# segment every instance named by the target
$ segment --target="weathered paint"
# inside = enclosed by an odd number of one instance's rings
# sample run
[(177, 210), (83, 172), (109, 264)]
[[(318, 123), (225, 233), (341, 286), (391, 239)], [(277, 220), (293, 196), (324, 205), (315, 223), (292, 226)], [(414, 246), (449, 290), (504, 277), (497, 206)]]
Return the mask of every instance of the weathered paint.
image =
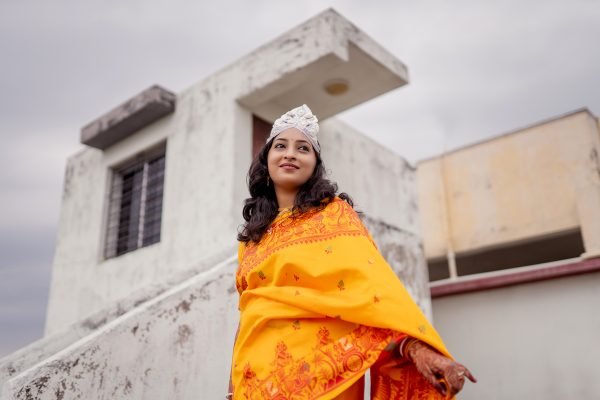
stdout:
[(225, 262), (174, 287), (106, 324), (93, 333), (8, 381), (3, 392), (6, 398), (23, 399), (86, 399), (90, 397), (112, 399), (170, 399), (197, 398), (200, 393), (203, 398), (217, 398), (226, 389), (233, 341), (237, 320), (237, 292), (230, 290), (233, 285), (237, 258), (235, 253)]
[[(515, 242), (580, 228), (587, 257), (600, 255), (600, 175), (597, 155), (600, 150), (600, 131), (596, 118), (588, 110), (581, 110), (561, 117), (460, 149), (418, 164), (419, 207), (427, 259), (446, 255), (448, 239), (452, 243), (454, 252), (466, 252), (510, 242)], [(446, 235), (445, 225), (450, 229)]]
[(96, 119), (81, 129), (80, 140), (83, 144), (103, 150), (116, 143), (122, 140), (129, 135), (152, 123), (173, 111), (175, 106), (176, 95), (157, 85), (154, 85), (150, 87), (104, 115)]
[(0, 360), (0, 396), (2, 392), (2, 384), (13, 377), (38, 363), (43, 361), (88, 335), (129, 311), (152, 299), (176, 285), (182, 283), (200, 272), (211, 268), (237, 249), (236, 245), (232, 244), (229, 249), (220, 253), (216, 253), (200, 261), (193, 267), (159, 283), (133, 291), (129, 296), (106, 305), (103, 309), (59, 331), (45, 337), (5, 357)]
[[(251, 161), (252, 113), (274, 111), (250, 104), (259, 97), (267, 104), (287, 98), (275, 88), (291, 75), (325, 78), (331, 58), (348, 63), (366, 63), (406, 79), (406, 66), (334, 11), (329, 9), (177, 95), (176, 111), (101, 151), (87, 148), (69, 158), (66, 169), (45, 339), (0, 363), (0, 377), (5, 380), (2, 393), (10, 398), (71, 399), (81, 398), (176, 399), (221, 397), (227, 387), (233, 335), (235, 331), (237, 293), (233, 285), (234, 263), (198, 263), (202, 260), (231, 252), (241, 220), (242, 201), (247, 197), (246, 174)], [(321, 122), (323, 157), (332, 179), (355, 199), (357, 208), (366, 213), (365, 221), (380, 249), (425, 313), (430, 316), (429, 296), (426, 289), (427, 279), (416, 208), (415, 171), (406, 161), (340, 121), (330, 118)], [(161, 241), (110, 260), (102, 259), (110, 168), (161, 142), (166, 142), (166, 161)], [(344, 102), (336, 98), (318, 100), (325, 117), (358, 102), (359, 97)], [(399, 85), (364, 88), (369, 97)], [(290, 98), (302, 104), (304, 96)]]
[[(237, 303), (238, 295), (234, 285), (234, 274), (237, 267), (237, 255), (235, 251), (228, 259), (209, 270), (198, 274), (142, 303), (130, 303), (127, 311), (117, 315), (105, 315), (103, 323), (85, 337), (80, 338), (61, 350), (18, 374), (12, 373), (3, 386), (2, 393), (5, 399), (88, 399), (93, 392), (94, 398), (119, 399), (195, 399), (201, 393), (203, 398), (218, 398), (227, 387), (234, 334), (238, 319)], [(363, 221), (369, 230), (383, 255), (425, 313), (430, 317), (430, 303), (427, 291), (423, 254), (419, 239), (415, 235), (379, 221), (367, 215), (363, 215)], [(116, 309), (124, 310), (128, 305), (123, 305)]]
[(355, 201), (357, 209), (364, 211), (374, 218), (416, 235), (420, 236), (421, 232), (417, 202), (416, 170), (402, 157), (340, 120), (331, 118), (320, 123), (320, 138), (324, 163), (327, 170), (331, 171), (330, 178), (337, 183), (341, 191), (348, 192)]
[[(177, 106), (174, 112), (101, 151), (89, 147), (69, 158), (66, 170), (45, 334), (52, 334), (104, 308), (107, 303), (126, 297), (135, 289), (158, 283), (175, 273), (187, 270), (200, 259), (226, 247), (235, 241), (238, 226), (242, 223), (241, 210), (247, 194), (246, 175), (251, 161), (252, 113), (258, 111), (242, 106), (237, 100), (276, 84), (292, 73), (320, 79), (331, 71), (311, 68), (315, 61), (334, 54), (345, 63), (360, 67), (360, 63), (379, 63), (394, 74), (406, 77), (406, 66), (333, 10), (327, 10), (177, 95)], [(166, 151), (161, 241), (112, 259), (103, 260), (103, 251), (111, 167), (128, 159), (137, 153), (166, 140)], [(404, 161), (398, 156), (377, 156), (382, 147), (360, 138), (362, 147), (356, 145), (357, 134), (348, 133), (347, 143), (342, 129), (331, 143), (325, 143), (323, 147), (353, 146), (353, 156), (332, 150), (327, 164), (340, 178), (341, 188), (347, 186), (374, 216), (413, 232), (416, 215), (412, 207), (397, 209), (398, 196), (388, 196), (389, 192), (406, 187), (403, 179), (413, 179), (402, 174)], [(355, 46), (372, 59), (353, 59), (348, 56), (349, 46)], [(261, 91), (262, 101), (272, 103), (270, 96), (281, 96), (277, 90)], [(386, 174), (376, 193), (372, 191), (373, 175)], [(401, 205), (415, 203), (410, 190), (403, 194)], [(340, 104), (341, 98), (329, 98), (327, 102)], [(386, 165), (394, 165), (393, 171), (386, 169)], [(324, 102), (319, 108), (327, 109)], [(367, 156), (360, 156), (362, 150)]]

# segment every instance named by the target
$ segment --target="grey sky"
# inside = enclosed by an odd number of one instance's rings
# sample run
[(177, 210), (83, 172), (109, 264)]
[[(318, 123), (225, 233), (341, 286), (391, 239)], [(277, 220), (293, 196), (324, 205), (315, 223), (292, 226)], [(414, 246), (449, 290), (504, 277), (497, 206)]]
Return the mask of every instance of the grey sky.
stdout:
[(524, 0), (480, 1), (314, 1), (290, 2), (273, 0), (198, 2), (180, 0), (140, 1), (4, 1), (0, 3), (0, 136), (0, 188), (0, 357), (36, 339), (42, 334), (66, 158), (82, 147), (78, 142), (80, 127), (155, 82), (177, 93), (330, 6), (346, 17), (408, 65), (411, 84), (339, 115), (340, 117), (412, 162), (441, 152), (585, 106), (597, 115), (600, 111), (600, 4), (597, 0), (545, 1)]

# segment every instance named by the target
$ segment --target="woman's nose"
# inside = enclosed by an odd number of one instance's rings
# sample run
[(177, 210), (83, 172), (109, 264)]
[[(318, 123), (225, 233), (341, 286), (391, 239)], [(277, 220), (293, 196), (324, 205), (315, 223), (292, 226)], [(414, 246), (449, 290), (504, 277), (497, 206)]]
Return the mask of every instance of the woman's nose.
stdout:
[(286, 149), (286, 151), (284, 155), (284, 158), (295, 158), (295, 151), (294, 149), (290, 147), (291, 148)]

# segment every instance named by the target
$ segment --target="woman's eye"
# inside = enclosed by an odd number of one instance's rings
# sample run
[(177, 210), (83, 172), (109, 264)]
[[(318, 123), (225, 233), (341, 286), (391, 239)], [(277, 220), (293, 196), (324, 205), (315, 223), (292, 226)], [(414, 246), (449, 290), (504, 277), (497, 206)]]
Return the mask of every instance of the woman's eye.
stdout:
[(302, 146), (299, 148), (306, 150), (304, 151), (309, 151), (309, 148), (306, 146)]

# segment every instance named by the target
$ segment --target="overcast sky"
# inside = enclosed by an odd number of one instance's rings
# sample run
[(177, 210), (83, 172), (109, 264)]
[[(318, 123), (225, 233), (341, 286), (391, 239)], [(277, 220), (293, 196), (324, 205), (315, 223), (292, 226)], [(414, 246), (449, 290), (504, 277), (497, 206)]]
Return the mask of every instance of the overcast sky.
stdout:
[(411, 84), (341, 114), (341, 118), (412, 162), (585, 106), (598, 116), (600, 107), (600, 3), (596, 0), (400, 1), (313, 1), (251, 0), (188, 1), (178, 0), (142, 1), (63, 1), (0, 1), (0, 190), (0, 357), (42, 336), (66, 158), (80, 149), (79, 130), (85, 124), (149, 86), (156, 83), (176, 92), (180, 91), (331, 6), (408, 65)]

